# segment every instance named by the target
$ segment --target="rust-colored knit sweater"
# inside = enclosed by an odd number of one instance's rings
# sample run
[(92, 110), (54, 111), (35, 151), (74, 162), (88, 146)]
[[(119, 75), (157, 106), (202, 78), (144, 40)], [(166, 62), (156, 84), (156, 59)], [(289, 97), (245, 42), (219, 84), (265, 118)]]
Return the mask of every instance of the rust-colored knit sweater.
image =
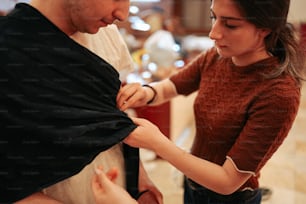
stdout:
[(270, 79), (263, 77), (263, 73), (268, 73), (278, 65), (278, 60), (274, 57), (262, 60), (249, 66), (241, 67), (235, 66), (229, 58), (223, 58), (218, 55), (215, 49), (212, 49), (207, 52), (204, 52), (195, 59), (185, 68), (180, 72), (170, 78), (174, 83), (179, 94), (187, 95), (197, 90), (198, 92), (194, 105), (194, 110), (196, 125), (196, 134), (192, 149), (192, 154), (220, 165), (224, 163), (227, 157), (231, 158), (240, 171), (252, 172), (254, 175), (239, 189), (250, 188), (258, 188), (258, 178), (260, 170), (282, 143), (289, 131), (297, 114), (300, 98), (300, 90), (295, 81), (291, 76), (284, 74), (276, 78)]

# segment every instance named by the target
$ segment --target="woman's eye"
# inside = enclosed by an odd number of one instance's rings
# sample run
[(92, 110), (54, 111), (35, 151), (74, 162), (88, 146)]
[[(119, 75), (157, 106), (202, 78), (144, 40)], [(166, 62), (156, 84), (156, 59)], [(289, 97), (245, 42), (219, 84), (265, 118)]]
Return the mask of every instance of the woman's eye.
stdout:
[(216, 20), (216, 17), (212, 15), (210, 15), (210, 18), (212, 22), (213, 25)]
[(210, 15), (210, 19), (213, 19), (211, 20), (216, 19), (216, 17), (212, 15)]
[(223, 24), (226, 28), (234, 30), (233, 29), (239, 28), (237, 27), (239, 26), (234, 23), (229, 21), (231, 20), (224, 19), (223, 22)]
[(215, 20), (216, 18), (215, 14), (211, 11), (210, 10), (209, 16), (211, 20)]
[(230, 29), (236, 29), (238, 26), (226, 24), (225, 22), (225, 26)]

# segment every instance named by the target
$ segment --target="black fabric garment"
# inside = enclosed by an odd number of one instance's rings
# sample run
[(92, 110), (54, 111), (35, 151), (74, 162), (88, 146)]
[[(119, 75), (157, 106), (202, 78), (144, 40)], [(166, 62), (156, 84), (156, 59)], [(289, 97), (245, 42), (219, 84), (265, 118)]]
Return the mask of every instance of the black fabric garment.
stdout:
[[(20, 199), (68, 177), (78, 172), (100, 152), (121, 141), (136, 127), (126, 114), (116, 108), (116, 95), (121, 85), (118, 72), (108, 63), (93, 53), (73, 41), (36, 10), (27, 4), (17, 4), (16, 8), (6, 17), (0, 17), (0, 202), (12, 202)], [(129, 177), (133, 178), (131, 189), (137, 188), (139, 150), (125, 147), (125, 152), (129, 155), (127, 164)]]
[(124, 159), (125, 161), (126, 185), (126, 189), (130, 194), (133, 198), (137, 200), (139, 197), (138, 181), (139, 169), (134, 167), (139, 167), (139, 149), (133, 148), (125, 144), (123, 146)]

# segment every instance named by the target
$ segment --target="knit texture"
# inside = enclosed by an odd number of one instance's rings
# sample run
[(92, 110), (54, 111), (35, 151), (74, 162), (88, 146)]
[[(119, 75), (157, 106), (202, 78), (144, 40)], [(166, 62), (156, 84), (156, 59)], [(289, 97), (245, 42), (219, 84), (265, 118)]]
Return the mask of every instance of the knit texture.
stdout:
[(225, 162), (227, 156), (231, 158), (240, 171), (247, 171), (254, 174), (239, 190), (249, 187), (254, 189), (258, 187), (258, 179), (260, 170), (282, 143), (291, 128), (297, 113), (300, 100), (300, 91), (295, 80), (291, 76), (284, 74), (274, 79), (263, 77), (278, 66), (278, 60), (274, 56), (260, 61), (248, 66), (243, 67), (235, 66), (232, 62), (230, 58), (223, 58), (219, 56), (214, 48), (206, 52), (204, 52), (195, 59), (184, 69), (171, 78), (179, 94), (187, 95), (195, 91), (199, 91), (194, 103), (194, 110), (196, 126), (196, 134), (192, 149), (192, 154), (215, 163), (221, 165)]

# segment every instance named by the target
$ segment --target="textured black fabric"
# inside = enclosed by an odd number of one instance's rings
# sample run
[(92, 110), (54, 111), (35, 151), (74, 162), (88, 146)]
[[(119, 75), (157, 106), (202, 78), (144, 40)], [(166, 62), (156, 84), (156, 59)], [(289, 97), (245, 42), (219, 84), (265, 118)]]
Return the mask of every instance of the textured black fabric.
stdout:
[[(139, 149), (133, 148), (127, 145), (123, 145), (123, 150), (125, 161), (126, 185), (126, 189), (130, 194), (133, 198), (137, 199), (139, 197), (138, 180), (139, 171)], [(138, 167), (138, 168), (134, 168), (137, 167)]]
[[(15, 201), (43, 188), (75, 174), (93, 159), (99, 152), (107, 149), (122, 140), (136, 127), (126, 114), (116, 108), (116, 95), (121, 85), (118, 73), (112, 66), (96, 55), (73, 41), (33, 8), (25, 4), (18, 4), (14, 10), (6, 17), (0, 17), (0, 171), (0, 202), (10, 202)], [(133, 156), (133, 166), (128, 168), (136, 180), (138, 176), (132, 172), (134, 168), (138, 169), (138, 150), (127, 148), (126, 152)]]

